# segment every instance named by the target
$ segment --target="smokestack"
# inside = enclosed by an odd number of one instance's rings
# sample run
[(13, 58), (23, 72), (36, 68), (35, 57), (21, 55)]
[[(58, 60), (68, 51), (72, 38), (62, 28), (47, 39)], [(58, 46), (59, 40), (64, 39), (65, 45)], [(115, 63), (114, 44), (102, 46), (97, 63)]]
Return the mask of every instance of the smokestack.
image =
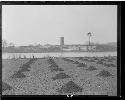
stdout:
[(60, 37), (60, 46), (63, 46), (64, 44), (64, 37)]

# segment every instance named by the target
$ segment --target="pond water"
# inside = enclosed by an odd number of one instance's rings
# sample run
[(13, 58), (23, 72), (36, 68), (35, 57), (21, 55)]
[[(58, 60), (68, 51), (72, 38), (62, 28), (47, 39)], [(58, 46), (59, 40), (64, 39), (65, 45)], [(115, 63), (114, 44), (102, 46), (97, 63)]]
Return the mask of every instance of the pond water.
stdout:
[(14, 58), (12, 57), (18, 58), (19, 56), (23, 58), (25, 56), (28, 58), (32, 58), (33, 56), (38, 58), (49, 57), (47, 56), (54, 57), (52, 56), (57, 57), (86, 57), (84, 56), (91, 57), (96, 56), (100, 57), (107, 56), (117, 56), (117, 52), (65, 52), (61, 53), (57, 52), (55, 53), (2, 53), (2, 59), (9, 59)]

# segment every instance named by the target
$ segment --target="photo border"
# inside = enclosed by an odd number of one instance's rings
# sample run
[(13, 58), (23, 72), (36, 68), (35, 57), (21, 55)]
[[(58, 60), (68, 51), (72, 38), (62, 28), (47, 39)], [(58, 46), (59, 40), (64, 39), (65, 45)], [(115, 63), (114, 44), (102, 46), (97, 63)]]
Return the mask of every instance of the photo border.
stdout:
[[(45, 5), (117, 5), (117, 96), (109, 96), (97, 95), (99, 96), (93, 95), (94, 96), (86, 95), (88, 96), (81, 95), (77, 96), (75, 95), (71, 98), (78, 97), (107, 97), (105, 98), (110, 97), (108, 98), (113, 97), (121, 97), (121, 57), (120, 53), (121, 49), (121, 2), (117, 1), (3, 1), (1, 2), (0, 3), (0, 36), (1, 42), (0, 40), (1, 47), (0, 51), (1, 53), (0, 58), (1, 56), (1, 60), (0, 63), (2, 67), (2, 4), (3, 5), (42, 5), (40, 6)], [(30, 95), (32, 96), (26, 95), (5, 95), (3, 96), (2, 94), (2, 98), (12, 97), (16, 98), (14, 97), (25, 97), (23, 98), (28, 97), (32, 98), (35, 97), (68, 97), (64, 95), (65, 96), (57, 95)], [(0, 77), (1, 81), (2, 84), (2, 72), (2, 68), (1, 66), (1, 70), (0, 75), (1, 73)], [(1, 95), (2, 93), (2, 85), (1, 83), (0, 89), (1, 89)]]

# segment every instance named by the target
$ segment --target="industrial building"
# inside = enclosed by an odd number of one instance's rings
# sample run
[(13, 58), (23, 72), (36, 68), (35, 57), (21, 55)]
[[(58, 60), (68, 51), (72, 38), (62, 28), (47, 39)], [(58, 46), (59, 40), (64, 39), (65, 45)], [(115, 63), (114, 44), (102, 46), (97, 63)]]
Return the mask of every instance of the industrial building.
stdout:
[(60, 37), (60, 48), (64, 51), (96, 51), (96, 46), (94, 45), (86, 45), (76, 44), (68, 45), (64, 44), (64, 37)]

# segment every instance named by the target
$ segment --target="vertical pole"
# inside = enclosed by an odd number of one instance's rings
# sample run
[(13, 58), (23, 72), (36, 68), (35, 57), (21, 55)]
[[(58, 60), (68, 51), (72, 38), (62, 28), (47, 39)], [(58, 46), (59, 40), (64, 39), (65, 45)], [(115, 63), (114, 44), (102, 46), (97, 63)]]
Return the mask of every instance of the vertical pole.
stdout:
[(89, 37), (89, 47), (90, 45), (90, 35)]
[(90, 40), (90, 35), (89, 38), (89, 42), (87, 46), (87, 51), (89, 52)]

